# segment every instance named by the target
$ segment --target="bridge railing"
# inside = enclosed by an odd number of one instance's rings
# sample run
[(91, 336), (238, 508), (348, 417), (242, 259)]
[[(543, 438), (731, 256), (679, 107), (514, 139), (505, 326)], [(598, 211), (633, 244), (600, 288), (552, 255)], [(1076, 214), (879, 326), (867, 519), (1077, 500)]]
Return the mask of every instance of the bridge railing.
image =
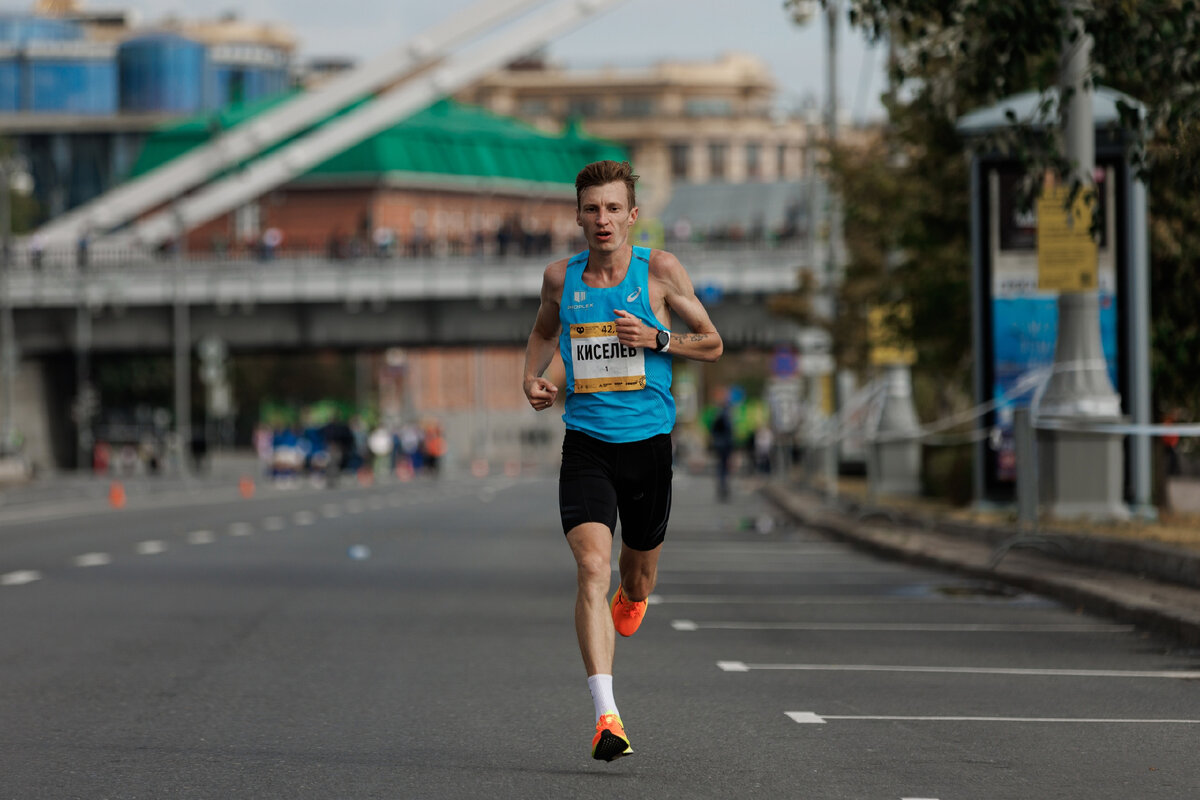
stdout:
[[(70, 305), (158, 305), (184, 300), (189, 303), (302, 302), (477, 298), (529, 298), (538, 296), (545, 267), (556, 256), (548, 254), (526, 255), (393, 255), (334, 259), (323, 253), (283, 251), (267, 258), (235, 254), (177, 254), (161, 257), (106, 251), (102, 260), (60, 261), (17, 261), (6, 274), (7, 297), (14, 307), (48, 307)], [(794, 246), (721, 242), (701, 245), (685, 243), (671, 247), (688, 269), (700, 294), (741, 296), (786, 291), (796, 287), (800, 270), (806, 265), (805, 249)]]

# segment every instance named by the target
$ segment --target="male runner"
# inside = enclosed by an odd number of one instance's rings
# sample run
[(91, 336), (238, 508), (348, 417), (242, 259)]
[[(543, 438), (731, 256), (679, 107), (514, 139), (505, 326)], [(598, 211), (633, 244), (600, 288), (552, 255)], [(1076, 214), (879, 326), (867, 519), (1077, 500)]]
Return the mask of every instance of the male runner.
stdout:
[[(627, 162), (602, 161), (587, 165), (577, 176), (577, 223), (583, 230), (589, 250), (551, 264), (545, 270), (537, 315), (528, 342), (524, 371), (524, 391), (534, 410), (553, 406), (559, 388), (542, 376), (559, 349), (566, 369), (566, 424), (558, 498), (563, 529), (577, 565), (576, 630), (597, 718), (591, 756), (607, 761), (633, 753), (613, 698), (612, 671), (616, 631), (627, 637), (636, 631), (646, 611), (646, 599), (654, 587), (671, 504), (672, 455), (670, 435), (675, 421), (675, 406), (670, 390), (673, 356), (713, 362), (723, 353), (723, 342), (698, 298), (686, 271), (672, 253), (631, 246), (628, 238), (638, 215), (635, 197), (636, 176)], [(620, 584), (609, 603), (612, 541), (619, 515), (621, 523)], [(690, 328), (689, 334), (670, 332), (672, 311)]]

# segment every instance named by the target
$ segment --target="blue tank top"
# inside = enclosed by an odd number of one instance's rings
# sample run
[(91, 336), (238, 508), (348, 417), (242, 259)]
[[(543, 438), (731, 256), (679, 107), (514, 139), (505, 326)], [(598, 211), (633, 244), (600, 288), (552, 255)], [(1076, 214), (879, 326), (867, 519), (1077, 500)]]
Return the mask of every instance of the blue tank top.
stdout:
[(564, 421), (568, 429), (577, 430), (604, 441), (618, 443), (643, 440), (672, 430), (675, 422), (675, 403), (670, 390), (672, 375), (671, 355), (644, 348), (630, 348), (620, 344), (615, 331), (616, 309), (627, 311), (658, 330), (662, 324), (653, 314), (649, 299), (649, 248), (635, 247), (624, 280), (615, 287), (597, 288), (584, 284), (582, 277), (589, 255), (586, 250), (568, 260), (560, 309), (560, 352), (566, 371), (566, 394)]

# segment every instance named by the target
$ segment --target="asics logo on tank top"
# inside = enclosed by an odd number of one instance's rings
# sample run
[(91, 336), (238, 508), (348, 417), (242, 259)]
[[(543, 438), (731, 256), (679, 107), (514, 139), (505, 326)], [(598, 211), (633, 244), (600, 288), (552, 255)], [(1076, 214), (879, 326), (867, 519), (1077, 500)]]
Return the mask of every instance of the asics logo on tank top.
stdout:
[(640, 286), (634, 291), (627, 296), (626, 301), (630, 303), (635, 302), (640, 296), (642, 289)]

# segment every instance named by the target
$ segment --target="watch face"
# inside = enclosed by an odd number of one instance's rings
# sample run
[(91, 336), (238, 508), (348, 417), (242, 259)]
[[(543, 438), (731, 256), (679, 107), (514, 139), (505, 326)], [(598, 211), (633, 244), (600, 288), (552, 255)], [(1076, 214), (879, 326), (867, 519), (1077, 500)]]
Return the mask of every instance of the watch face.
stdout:
[(660, 330), (657, 334), (656, 341), (657, 349), (661, 350), (669, 344), (670, 336), (669, 332)]

